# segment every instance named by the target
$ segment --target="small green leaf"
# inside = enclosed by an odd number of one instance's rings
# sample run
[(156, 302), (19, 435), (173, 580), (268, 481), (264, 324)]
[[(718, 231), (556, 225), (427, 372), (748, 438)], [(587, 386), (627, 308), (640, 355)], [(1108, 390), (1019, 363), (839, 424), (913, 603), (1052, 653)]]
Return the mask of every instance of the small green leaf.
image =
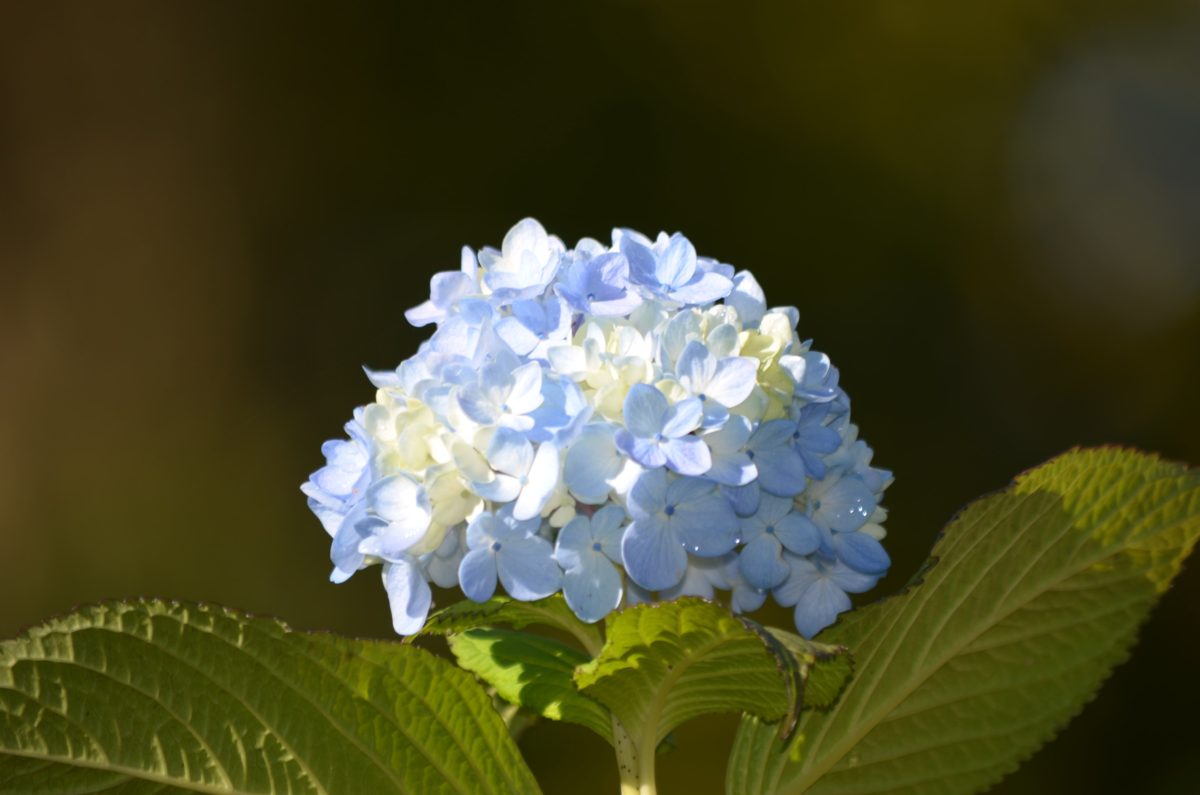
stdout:
[(518, 629), (533, 625), (548, 626), (567, 632), (593, 657), (604, 641), (597, 627), (583, 622), (574, 615), (560, 593), (547, 598), (532, 602), (523, 602), (500, 596), (495, 597), (484, 603), (462, 600), (434, 613), (429, 617), (421, 634), (444, 634), (459, 633), (474, 629), (505, 625)]
[(754, 719), (743, 720), (727, 773), (727, 791), (739, 795), (858, 795), (862, 793), (965, 795), (986, 789), (1012, 770), (1063, 727), (1092, 696), (1114, 666), (1125, 660), (1138, 628), (1200, 536), (1200, 472), (1131, 451), (1101, 449), (1070, 452), (1018, 478), (1012, 488), (974, 503), (952, 522), (933, 550), (934, 558), (907, 592), (855, 611), (820, 636), (823, 642), (846, 645), (854, 651), (856, 673), (832, 711), (804, 713), (791, 745), (779, 742), (773, 726)]
[(759, 635), (721, 606), (700, 599), (688, 598), (671, 602), (637, 606), (611, 614), (607, 620), (607, 641), (598, 658), (578, 668), (574, 679), (584, 694), (607, 706), (643, 750), (654, 748), (671, 730), (688, 719), (707, 713), (746, 711), (771, 721), (785, 717), (791, 705), (787, 678)]
[(536, 793), (537, 785), (485, 693), (470, 675), (419, 649), (394, 642), (361, 641), (292, 631), (279, 622), (212, 607), (151, 601), (94, 606), (51, 621), (0, 645), (0, 791), (7, 793), (317, 793)]
[(531, 634), (500, 629), (475, 629), (448, 637), (449, 644), (460, 665), (494, 687), (499, 696), (510, 702), (549, 719), (573, 722), (591, 729), (610, 742), (612, 737), (611, 717), (606, 709), (577, 690), (572, 677), (576, 667), (591, 660), (586, 654), (556, 640)]

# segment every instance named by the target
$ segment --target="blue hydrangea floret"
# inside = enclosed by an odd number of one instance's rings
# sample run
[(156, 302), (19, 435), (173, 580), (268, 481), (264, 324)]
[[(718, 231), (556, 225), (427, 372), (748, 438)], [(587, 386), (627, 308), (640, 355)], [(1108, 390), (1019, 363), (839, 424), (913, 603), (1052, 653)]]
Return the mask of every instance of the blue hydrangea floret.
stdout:
[(432, 586), (460, 589), (470, 600), (485, 601), (501, 590), (516, 600), (537, 600), (561, 591), (579, 619), (594, 623), (624, 605), (688, 595), (724, 599), (736, 613), (757, 610), (768, 597), (793, 610), (798, 631), (810, 638), (852, 605), (848, 594), (869, 591), (888, 570), (882, 496), (893, 477), (871, 465), (872, 451), (860, 438), (835, 366), (796, 333), (800, 313), (793, 307), (770, 308), (754, 275), (703, 256), (679, 233), (649, 238), (626, 228), (613, 231), (611, 246), (586, 238), (570, 249), (531, 218), (511, 228), (499, 248), (463, 249), (459, 269), (432, 277), (429, 299), (405, 313), (410, 324), (434, 329), (415, 354), (393, 370), (366, 372), (376, 390), (374, 402), (355, 411), (343, 439), (324, 443), (325, 464), (301, 488), (331, 539), (332, 581), (342, 582), (361, 569), (380, 564), (396, 632), (407, 636), (421, 630), (433, 602)]

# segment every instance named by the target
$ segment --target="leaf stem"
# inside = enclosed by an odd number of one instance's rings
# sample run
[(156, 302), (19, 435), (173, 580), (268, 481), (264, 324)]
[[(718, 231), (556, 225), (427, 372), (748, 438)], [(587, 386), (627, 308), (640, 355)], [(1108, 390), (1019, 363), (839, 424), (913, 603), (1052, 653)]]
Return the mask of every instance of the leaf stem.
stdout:
[(643, 764), (642, 760), (647, 757), (644, 753), (640, 753), (633, 739), (618, 720), (614, 717), (612, 721), (614, 746), (616, 751), (620, 782), (620, 795), (656, 795), (654, 764), (654, 750), (652, 747), (648, 756), (648, 764)]

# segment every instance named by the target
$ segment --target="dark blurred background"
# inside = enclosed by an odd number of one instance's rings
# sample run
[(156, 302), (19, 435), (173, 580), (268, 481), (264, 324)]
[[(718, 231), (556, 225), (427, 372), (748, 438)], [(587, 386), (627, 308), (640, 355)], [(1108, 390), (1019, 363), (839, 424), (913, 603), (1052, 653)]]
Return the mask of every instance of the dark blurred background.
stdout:
[[(1121, 443), (1200, 463), (1200, 4), (1151, 0), (945, 2), (686, 3), (351, 5), (317, 11), (300, 4), (174, 3), (10, 4), (0, 25), (0, 613), (0, 636), (98, 598), (149, 595), (208, 600), (284, 618), (295, 626), (386, 638), (391, 633), (383, 590), (373, 570), (337, 587), (328, 583), (327, 539), (296, 488), (322, 461), (318, 448), (372, 392), (358, 365), (395, 366), (423, 336), (403, 323), (402, 310), (424, 299), (430, 274), (457, 266), (459, 246), (497, 244), (514, 221), (533, 214), (568, 243), (621, 226), (685, 231), (703, 253), (755, 271), (772, 302), (799, 305), (802, 331), (839, 364), (864, 436), (898, 477), (888, 497), (894, 570), (879, 592), (899, 587), (927, 552), (937, 530), (964, 503), (1072, 444)], [(1065, 735), (996, 791), (1008, 793), (1192, 792), (1200, 773), (1197, 739), (1200, 572), (1193, 563), (1147, 625), (1139, 649)], [(548, 793), (614, 793), (617, 775), (608, 750), (580, 729), (541, 726), (527, 732), (521, 744)], [(686, 726), (660, 768), (664, 792), (719, 792), (734, 719), (716, 718)]]

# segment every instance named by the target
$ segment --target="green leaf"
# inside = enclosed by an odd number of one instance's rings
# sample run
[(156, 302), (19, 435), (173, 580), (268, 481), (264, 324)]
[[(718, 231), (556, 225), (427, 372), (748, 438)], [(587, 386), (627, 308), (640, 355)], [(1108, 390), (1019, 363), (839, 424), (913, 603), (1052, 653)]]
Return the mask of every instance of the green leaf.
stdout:
[(603, 639), (597, 627), (580, 621), (569, 608), (561, 594), (556, 594), (548, 598), (532, 602), (522, 602), (498, 595), (483, 604), (464, 599), (430, 615), (420, 634), (443, 634), (460, 633), (472, 629), (506, 625), (518, 629), (533, 625), (552, 627), (568, 633), (593, 657), (600, 649)]
[(536, 793), (537, 785), (487, 697), (471, 676), (426, 652), (395, 642), (362, 641), (292, 631), (279, 622), (200, 605), (136, 602), (90, 607), (51, 621), (0, 645), (0, 791), (7, 793), (329, 793)]
[(582, 692), (609, 708), (625, 729), (644, 749), (652, 749), (674, 728), (686, 720), (706, 713), (747, 711), (772, 721), (786, 716), (791, 706), (787, 677), (774, 656), (758, 634), (723, 607), (701, 599), (687, 598), (671, 602), (641, 605), (611, 614), (607, 620), (607, 641), (598, 658), (576, 669), (575, 680)]
[(578, 691), (572, 678), (576, 667), (591, 660), (586, 654), (556, 640), (531, 634), (499, 629), (476, 629), (448, 636), (449, 645), (460, 665), (494, 687), (499, 696), (532, 712), (553, 720), (564, 720), (585, 726), (611, 742), (612, 728), (610, 715), (604, 707)]
[(1141, 622), (1180, 568), (1200, 534), (1200, 473), (1139, 453), (1115, 449), (1072, 451), (1018, 478), (1010, 489), (972, 504), (946, 529), (919, 581), (902, 594), (854, 611), (820, 637), (821, 641), (846, 645), (854, 651), (856, 672), (836, 706), (827, 713), (805, 712), (790, 748), (778, 740), (773, 726), (754, 719), (743, 720), (729, 765), (726, 791), (740, 795), (787, 793), (818, 795), (885, 793), (957, 795), (982, 791), (1006, 775), (1063, 727), (1093, 695), (1113, 667), (1125, 659)]

